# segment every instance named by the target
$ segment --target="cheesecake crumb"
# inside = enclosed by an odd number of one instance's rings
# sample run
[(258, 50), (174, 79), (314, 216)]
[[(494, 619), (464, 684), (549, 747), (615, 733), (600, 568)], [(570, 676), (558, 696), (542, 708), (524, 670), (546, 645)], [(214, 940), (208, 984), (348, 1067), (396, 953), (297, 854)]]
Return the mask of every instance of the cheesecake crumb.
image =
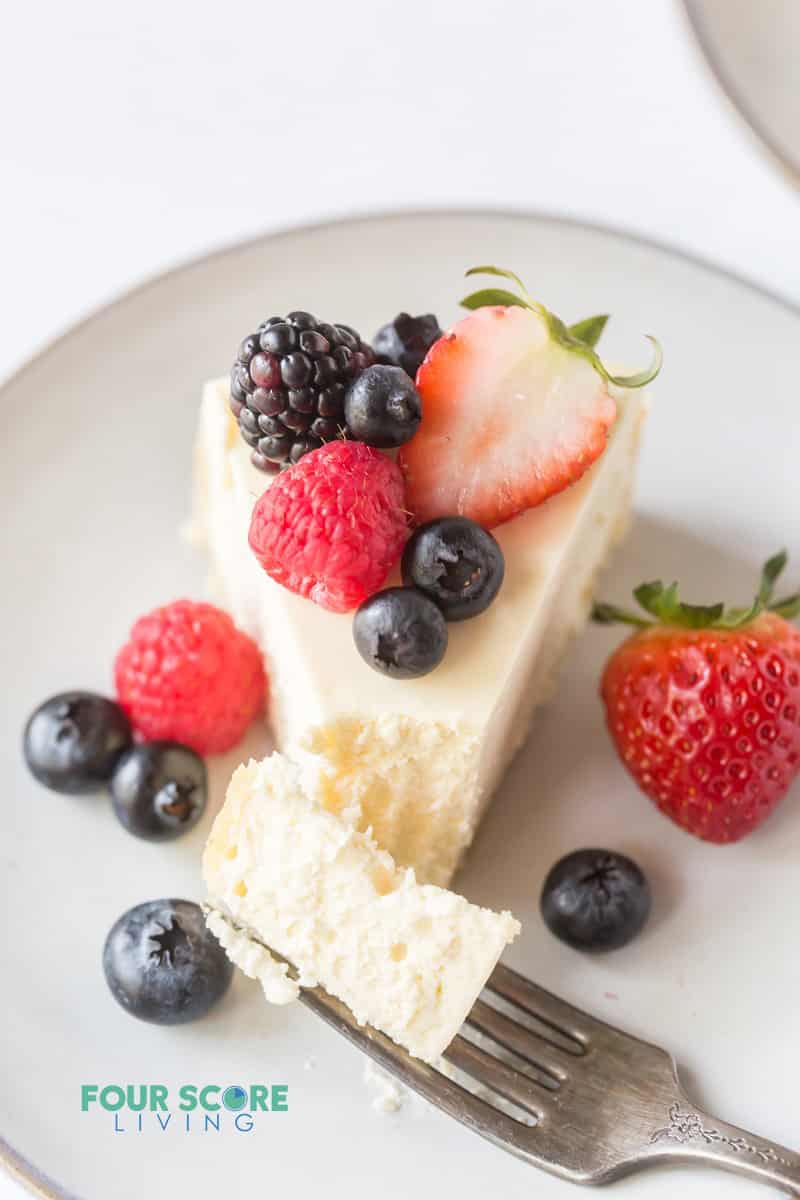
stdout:
[(374, 1063), (372, 1059), (367, 1059), (363, 1073), (363, 1081), (373, 1093), (372, 1106), (375, 1111), (384, 1114), (393, 1114), (399, 1112), (403, 1107), (409, 1095), (408, 1090), (391, 1075)]

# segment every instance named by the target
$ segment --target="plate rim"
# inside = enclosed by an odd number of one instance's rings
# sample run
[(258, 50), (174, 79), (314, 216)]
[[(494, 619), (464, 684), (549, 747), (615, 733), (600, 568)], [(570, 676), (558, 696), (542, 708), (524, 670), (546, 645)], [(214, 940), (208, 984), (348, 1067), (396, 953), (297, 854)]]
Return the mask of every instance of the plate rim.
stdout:
[[(508, 219), (560, 226), (608, 236), (652, 250), (668, 258), (677, 258), (714, 276), (725, 279), (769, 300), (800, 318), (800, 301), (710, 257), (658, 237), (622, 225), (534, 207), (511, 208), (503, 206), (444, 205), (440, 207), (384, 208), (376, 210), (354, 210), (318, 220), (282, 223), (248, 236), (216, 243), (209, 249), (192, 254), (146, 276), (139, 281), (90, 306), (85, 313), (48, 338), (0, 378), (0, 397), (20, 380), (43, 357), (81, 333), (110, 310), (121, 306), (176, 276), (187, 274), (209, 262), (303, 233), (321, 232), (359, 224), (376, 225), (399, 218), (422, 220), (433, 218), (462, 218)], [(688, 14), (694, 0), (681, 0)], [(800, 186), (800, 175), (794, 181)]]
[[(212, 260), (217, 260), (292, 236), (367, 223), (376, 225), (399, 218), (418, 220), (453, 217), (508, 219), (559, 226), (605, 235), (655, 251), (666, 258), (676, 258), (741, 287), (774, 303), (785, 311), (800, 318), (800, 304), (767, 286), (713, 260), (664, 240), (620, 226), (548, 210), (483, 206), (450, 206), (356, 211), (312, 221), (282, 224), (251, 236), (217, 244), (210, 250), (189, 256), (96, 304), (84, 315), (50, 338), (30, 354), (0, 382), (0, 400), (43, 357), (83, 332), (111, 309), (119, 307), (177, 275), (186, 274)], [(83, 1200), (77, 1194), (69, 1191), (12, 1146), (0, 1133), (0, 1165), (10, 1179), (43, 1200)], [(688, 12), (694, 0), (682, 0)]]
[(37, 1167), (33, 1162), (18, 1151), (0, 1135), (0, 1163), (7, 1178), (42, 1200), (83, 1200), (74, 1193), (67, 1191), (57, 1181)]
[(720, 90), (761, 150), (772, 163), (779, 168), (787, 182), (795, 188), (800, 188), (800, 160), (795, 160), (755, 113), (736, 84), (732, 75), (725, 67), (710, 34), (707, 22), (702, 12), (702, 0), (682, 0), (682, 7), (696, 46), (701, 52), (701, 56)]

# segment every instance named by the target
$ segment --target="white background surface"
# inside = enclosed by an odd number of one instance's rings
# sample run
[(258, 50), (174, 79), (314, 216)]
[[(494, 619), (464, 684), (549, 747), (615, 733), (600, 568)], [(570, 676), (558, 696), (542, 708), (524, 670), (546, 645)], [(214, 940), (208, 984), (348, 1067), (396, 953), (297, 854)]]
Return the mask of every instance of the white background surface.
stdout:
[(0, 41), (2, 171), (0, 374), (4, 374), (66, 324), (135, 281), (209, 248), (269, 228), (337, 214), (401, 207), (478, 205), (553, 210), (636, 230), (690, 248), (800, 300), (800, 199), (768, 162), (722, 96), (695, 48), (677, 0), (381, 0), (227, 1), (224, 5), (146, 0), (131, 6), (92, 0), (61, 3), (15, 4)]
[[(435, 0), (316, 0), (206, 5), (145, 1), (133, 6), (77, 0), (74, 4), (15, 5), (0, 42), (3, 220), (0, 224), (0, 376), (7, 373), (61, 329), (124, 288), (177, 261), (265, 229), (341, 214), (399, 207), (468, 206), (550, 210), (634, 230), (701, 253), (800, 302), (800, 199), (774, 170), (723, 98), (691, 41), (681, 10), (670, 0)], [(0, 1174), (1, 1200), (21, 1193)]]

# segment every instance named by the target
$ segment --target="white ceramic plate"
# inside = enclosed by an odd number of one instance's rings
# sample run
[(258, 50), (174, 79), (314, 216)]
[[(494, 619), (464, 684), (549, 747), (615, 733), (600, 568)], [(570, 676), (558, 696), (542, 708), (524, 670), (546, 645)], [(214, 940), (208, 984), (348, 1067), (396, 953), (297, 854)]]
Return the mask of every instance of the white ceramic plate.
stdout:
[[(648, 356), (641, 332), (658, 333), (667, 355), (645, 441), (633, 534), (602, 582), (602, 595), (620, 601), (645, 576), (679, 577), (697, 598), (748, 598), (761, 560), (787, 541), (795, 555), (792, 582), (800, 578), (797, 465), (800, 460), (800, 315), (774, 299), (700, 264), (620, 235), (554, 220), (522, 216), (420, 214), (349, 221), (257, 240), (172, 272), (95, 315), (25, 367), (4, 389), (0, 467), (3, 683), (0, 696), (3, 1020), (1, 1026), (0, 1130), (19, 1155), (21, 1174), (87, 1200), (287, 1194), (397, 1198), (441, 1191), (467, 1199), (571, 1196), (568, 1187), (522, 1164), (417, 1102), (392, 1117), (373, 1112), (359, 1054), (300, 1006), (268, 1010), (257, 986), (240, 977), (219, 1010), (202, 1022), (172, 1031), (132, 1021), (109, 997), (99, 968), (102, 942), (114, 918), (135, 902), (164, 895), (202, 898), (197, 860), (237, 753), (215, 763), (213, 803), (202, 826), (181, 842), (157, 847), (127, 837), (102, 798), (68, 799), (37, 788), (22, 766), (18, 738), (27, 712), (45, 696), (68, 686), (108, 688), (111, 659), (134, 617), (155, 603), (203, 591), (203, 564), (177, 536), (188, 509), (192, 433), (201, 382), (225, 371), (240, 336), (270, 312), (306, 307), (371, 332), (402, 307), (455, 319), (464, 268), (478, 261), (513, 266), (548, 304), (570, 321), (601, 310), (613, 313), (604, 353), (635, 364)], [(557, 693), (498, 795), (457, 884), (471, 899), (514, 910), (525, 926), (507, 961), (588, 1009), (674, 1050), (699, 1103), (730, 1120), (800, 1149), (798, 999), (800, 796), (797, 789), (765, 828), (742, 845), (721, 849), (695, 842), (655, 812), (624, 774), (607, 740), (596, 692), (601, 663), (620, 633), (593, 628), (573, 647)], [(542, 877), (558, 855), (588, 843), (632, 852), (652, 877), (656, 898), (654, 920), (637, 944), (604, 959), (584, 958), (554, 941), (536, 914)], [(113, 1132), (111, 1116), (79, 1108), (82, 1083), (289, 1084), (290, 1111), (261, 1117), (252, 1132), (167, 1129)], [(617, 1194), (643, 1197), (763, 1195), (761, 1188), (735, 1178), (683, 1171), (655, 1173), (616, 1185)], [(255, 730), (247, 750), (264, 748), (267, 734)]]

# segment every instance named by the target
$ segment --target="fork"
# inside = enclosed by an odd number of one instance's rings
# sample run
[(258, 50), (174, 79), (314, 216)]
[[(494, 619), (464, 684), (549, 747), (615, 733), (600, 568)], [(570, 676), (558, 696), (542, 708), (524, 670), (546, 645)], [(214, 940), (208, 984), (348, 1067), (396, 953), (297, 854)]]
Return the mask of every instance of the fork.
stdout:
[(432, 1066), (409, 1055), (386, 1036), (370, 1027), (359, 1027), (346, 1005), (319, 988), (300, 990), (305, 1004), (403, 1083), (478, 1134), (520, 1158), (569, 1182), (588, 1185), (605, 1184), (644, 1167), (666, 1163), (714, 1166), (754, 1178), (800, 1197), (800, 1155), (703, 1113), (687, 1099), (678, 1078), (675, 1061), (668, 1052), (587, 1015), (501, 963), (485, 985), (495, 1004), (479, 998), (465, 1022), (465, 1032), (480, 1039), (480, 1044), (463, 1033), (456, 1036), (443, 1055), (447, 1063), (505, 1102), (502, 1110)]

